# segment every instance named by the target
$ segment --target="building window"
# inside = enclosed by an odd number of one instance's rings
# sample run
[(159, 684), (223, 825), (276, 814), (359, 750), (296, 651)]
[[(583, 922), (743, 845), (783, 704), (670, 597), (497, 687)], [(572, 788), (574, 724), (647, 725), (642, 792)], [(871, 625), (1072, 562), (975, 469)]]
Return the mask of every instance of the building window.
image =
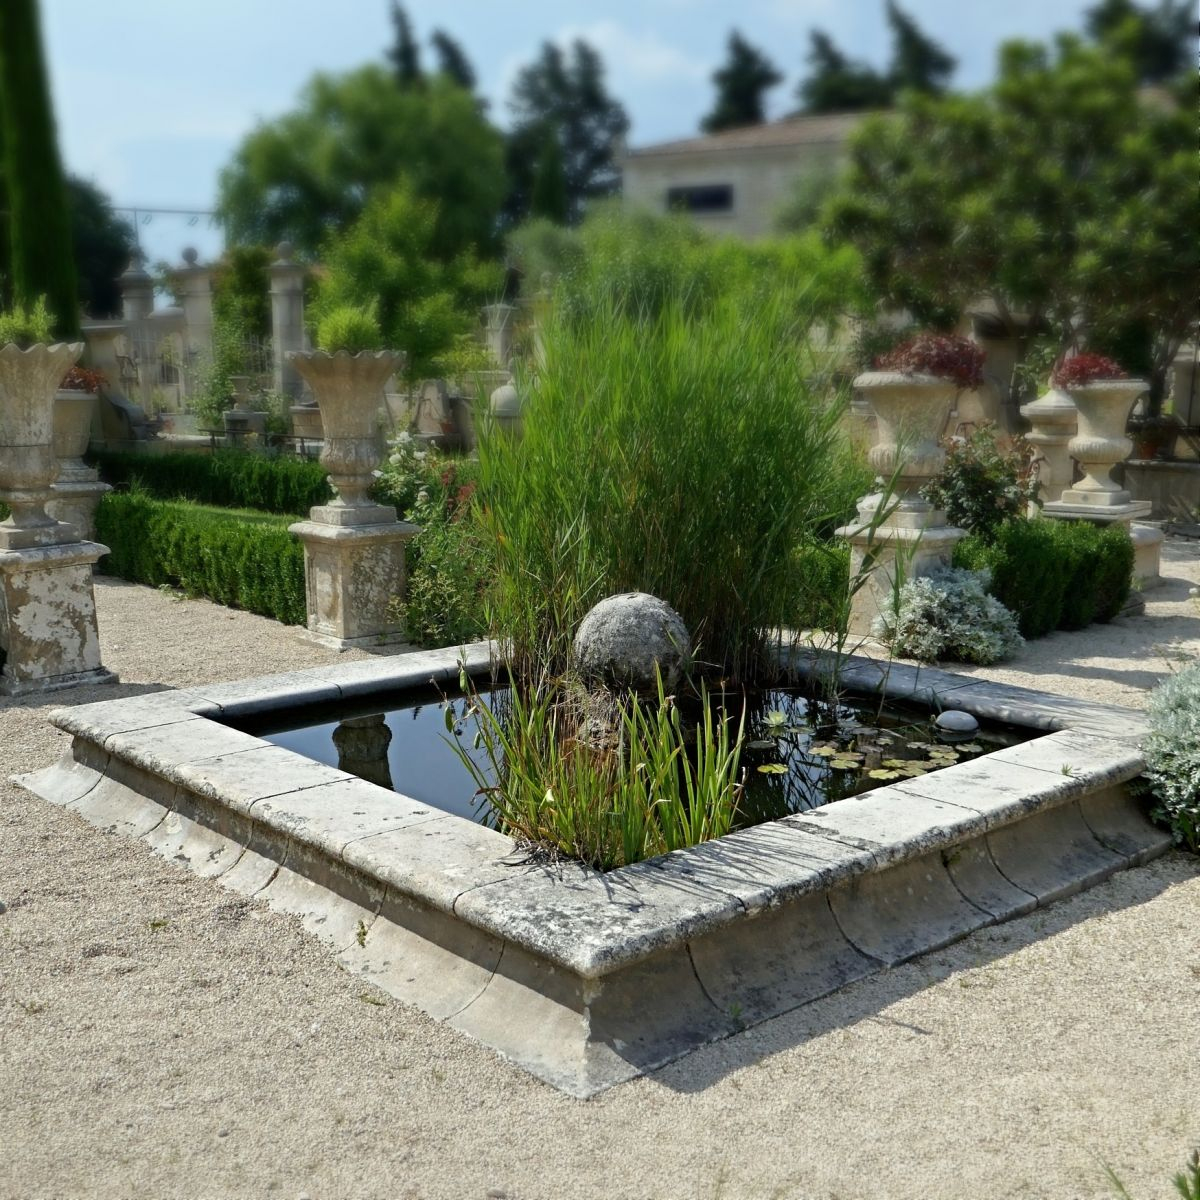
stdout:
[(667, 189), (667, 208), (671, 211), (679, 211), (697, 214), (733, 212), (733, 186), (728, 184), (673, 186)]

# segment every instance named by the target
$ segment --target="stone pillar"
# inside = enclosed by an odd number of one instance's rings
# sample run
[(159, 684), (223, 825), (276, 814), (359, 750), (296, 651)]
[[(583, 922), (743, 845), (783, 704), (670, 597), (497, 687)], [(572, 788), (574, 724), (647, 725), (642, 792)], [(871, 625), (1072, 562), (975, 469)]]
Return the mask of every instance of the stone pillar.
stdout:
[(183, 330), (184, 351), (189, 363), (208, 360), (212, 354), (213, 330), (212, 267), (198, 264), (197, 250), (189, 247), (183, 251), (184, 266), (174, 273), (184, 317)]
[(293, 248), (286, 240), (277, 247), (277, 259), (269, 267), (274, 371), (273, 389), (299, 400), (303, 387), (303, 381), (291, 356), (305, 350), (304, 315), (304, 283), (306, 272), (305, 266), (293, 261)]
[(54, 406), (54, 451), (58, 466), (58, 476), (52, 487), (52, 499), (45, 504), (47, 513), (64, 523), (74, 526), (85, 541), (96, 537), (95, 513), (101, 497), (113, 488), (100, 481), (98, 471), (86, 465), (83, 459), (91, 439), (94, 415), (98, 405), (98, 396), (87, 391), (60, 391), (56, 394)]
[(1067, 445), (1076, 434), (1078, 414), (1070, 395), (1061, 389), (1052, 387), (1044, 396), (1021, 407), (1020, 412), (1032, 424), (1032, 431), (1026, 435), (1026, 440), (1037, 448), (1038, 490), (1042, 503), (1059, 501), (1064, 490), (1071, 485), (1073, 477), (1073, 461)]
[(118, 281), (122, 297), (122, 313), (130, 356), (138, 366), (138, 383), (134, 400), (144, 408), (148, 408), (152, 391), (151, 364), (155, 352), (154, 335), (149, 324), (154, 310), (153, 280), (144, 269), (144, 255), (137, 249), (131, 258), (129, 265)]
[(320, 410), (325, 435), (320, 460), (328, 470), (336, 495), (330, 504), (312, 507), (308, 520), (289, 527), (304, 543), (309, 638), (334, 648), (375, 648), (403, 642), (403, 627), (396, 618), (392, 601), (403, 597), (405, 584), (405, 543), (420, 530), (397, 519), (395, 507), (375, 504), (368, 495), (381, 454), (376, 418), (386, 379), (402, 365), (403, 357), (389, 352), (332, 355), (321, 352), (292, 354), (291, 361), (313, 389)]
[(0, 677), (0, 694), (20, 695), (87, 683), (109, 682), (116, 678), (101, 666), (91, 568), (108, 547), (81, 539), (75, 528), (54, 518), (46, 509), (57, 467), (54, 451), (53, 411), (56, 386), (82, 349), (82, 344), (38, 345), (24, 352), (11, 343), (0, 348), (0, 498), (10, 506), (10, 516), (0, 524), (0, 646), (6, 653)]
[(494, 363), (501, 368), (507, 368), (512, 357), (513, 339), (513, 318), (516, 311), (514, 306), (502, 302), (485, 306), (483, 310), (486, 326), (486, 340), (488, 349)]
[(964, 394), (959, 403), (961, 421), (969, 423), (989, 422), (994, 424), (1001, 444), (1008, 445), (1021, 433), (1017, 408), (1012, 399), (1012, 381), (1020, 346), (1019, 330), (1026, 328), (1027, 320), (1021, 314), (1012, 318), (1017, 330), (1010, 327), (988, 303), (968, 311), (971, 322), (971, 339), (985, 351), (984, 384), (978, 391)]
[(1200, 352), (1195, 344), (1181, 346), (1172, 363), (1172, 409), (1175, 416), (1184, 426), (1194, 429), (1200, 427), (1200, 381), (1197, 377), (1197, 362)]
[(955, 544), (966, 532), (946, 524), (945, 515), (919, 496), (920, 488), (941, 470), (946, 458), (939, 441), (957, 393), (954, 382), (930, 376), (878, 370), (858, 376), (852, 385), (869, 403), (877, 421), (877, 442), (868, 455), (871, 465), (883, 479), (896, 478), (894, 496), (882, 491), (863, 498), (858, 505), (858, 520), (836, 531), (851, 542), (851, 581), (863, 580), (850, 598), (849, 633), (863, 637), (870, 636), (875, 618), (894, 606), (897, 589), (905, 581), (949, 565)]
[(1133, 523), (1150, 515), (1151, 502), (1133, 500), (1130, 493), (1111, 478), (1112, 467), (1127, 458), (1133, 445), (1123, 432), (1135, 399), (1147, 388), (1143, 380), (1099, 380), (1066, 390), (1078, 413), (1078, 431), (1068, 443), (1068, 451), (1079, 463), (1085, 477), (1062, 493), (1060, 500), (1045, 504), (1043, 514), (1055, 520), (1086, 520), (1095, 524), (1121, 523), (1128, 528), (1135, 547), (1134, 579), (1143, 589), (1160, 584), (1160, 554), (1164, 535), (1157, 528)]

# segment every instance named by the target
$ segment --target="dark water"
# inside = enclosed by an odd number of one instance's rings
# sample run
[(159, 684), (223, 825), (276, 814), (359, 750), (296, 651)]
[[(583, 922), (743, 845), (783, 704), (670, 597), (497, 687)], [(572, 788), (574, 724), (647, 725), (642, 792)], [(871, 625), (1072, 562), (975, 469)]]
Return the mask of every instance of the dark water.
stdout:
[[(802, 690), (768, 691), (746, 714), (747, 737), (741, 760), (747, 785), (740, 807), (744, 826), (806, 810), (904, 778), (903, 769), (927, 771), (1028, 739), (1030, 731), (985, 725), (961, 750), (949, 743), (959, 758), (942, 758), (949, 752), (934, 732), (931, 713), (894, 707), (881, 709), (878, 700), (845, 701), (835, 710), (816, 705)], [(267, 741), (394, 790), (425, 804), (465, 818), (487, 821), (491, 811), (477, 794), (475, 781), (450, 744), (445, 708), (451, 705), (460, 748), (491, 778), (487, 751), (474, 745), (475, 719), (467, 716), (467, 699), (430, 689), (413, 689), (367, 706), (349, 704), (261, 714), (237, 726)], [(726, 708), (735, 722), (741, 717), (743, 700), (726, 697)], [(505, 691), (481, 692), (484, 703), (502, 702)], [(871, 769), (889, 771), (889, 778), (870, 778)]]

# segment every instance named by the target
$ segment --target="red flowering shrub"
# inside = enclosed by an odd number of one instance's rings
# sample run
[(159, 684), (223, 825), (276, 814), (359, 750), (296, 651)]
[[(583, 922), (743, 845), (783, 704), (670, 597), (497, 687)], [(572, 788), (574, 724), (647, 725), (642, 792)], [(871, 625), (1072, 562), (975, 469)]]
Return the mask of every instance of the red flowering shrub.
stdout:
[(1085, 353), (1057, 363), (1052, 375), (1052, 381), (1055, 386), (1066, 388), (1083, 386), (1099, 380), (1128, 379), (1128, 373), (1114, 360), (1098, 354)]
[(963, 390), (973, 390), (981, 386), (983, 379), (982, 369), (985, 358), (983, 350), (968, 339), (957, 335), (943, 335), (926, 333), (907, 340), (876, 359), (874, 365), (877, 369), (898, 371), (907, 374), (921, 373), (952, 380)]
[(107, 384), (107, 380), (101, 372), (84, 367), (72, 366), (67, 372), (58, 386), (60, 390), (77, 391), (94, 393)]

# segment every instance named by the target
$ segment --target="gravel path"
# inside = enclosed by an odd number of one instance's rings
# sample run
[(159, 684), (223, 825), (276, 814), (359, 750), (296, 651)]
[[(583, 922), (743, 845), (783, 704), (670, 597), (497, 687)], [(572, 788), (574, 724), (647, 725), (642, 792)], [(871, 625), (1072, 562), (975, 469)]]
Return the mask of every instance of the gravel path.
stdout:
[[(0, 700), (0, 1056), (0, 1197), (355, 1197), (805, 1200), (1115, 1197), (1104, 1164), (1122, 1177), (1134, 1200), (1170, 1197), (1170, 1178), (1200, 1139), (1200, 863), (1177, 852), (1078, 896), (863, 981), (586, 1103), (565, 1098), (471, 1041), (351, 978), (295, 921), (235, 896), (14, 787), (7, 774), (51, 763), (66, 741), (44, 721), (49, 707), (331, 661), (336, 657), (267, 620), (109, 580), (97, 581), (104, 660), (125, 682), (56, 696), (51, 705)], [(1186, 594), (1200, 579), (1200, 545), (1169, 547), (1166, 587), (1147, 594), (1147, 615), (1035, 643), (1013, 664), (980, 675), (1134, 705), (1180, 655), (1200, 655), (1200, 612)]]

